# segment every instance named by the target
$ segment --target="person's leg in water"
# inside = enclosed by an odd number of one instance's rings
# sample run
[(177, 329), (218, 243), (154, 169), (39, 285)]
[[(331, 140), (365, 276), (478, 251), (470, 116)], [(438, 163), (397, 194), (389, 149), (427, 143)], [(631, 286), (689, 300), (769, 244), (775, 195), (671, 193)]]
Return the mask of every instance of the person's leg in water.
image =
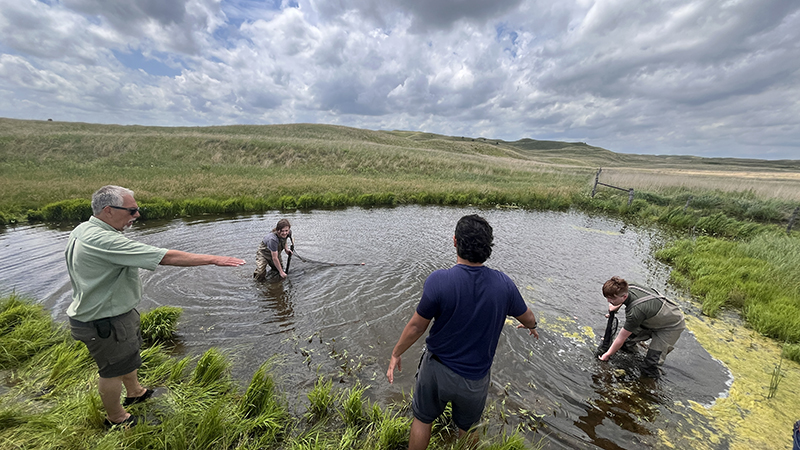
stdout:
[(432, 423), (427, 424), (414, 417), (410, 430), (409, 445), (409, 450), (423, 450), (427, 448), (430, 441), (432, 430)]
[(657, 379), (660, 375), (659, 370), (659, 366), (658, 362), (661, 358), (662, 352), (649, 348), (641, 367), (641, 375), (644, 377)]
[(652, 378), (658, 378), (660, 375), (660, 367), (664, 364), (666, 356), (674, 349), (674, 345), (681, 335), (683, 328), (679, 328), (664, 330), (659, 330), (651, 332), (652, 338), (649, 346), (648, 351), (642, 364), (641, 371), (642, 376)]
[(253, 274), (254, 279), (260, 282), (265, 281), (268, 268), (268, 256), (265, 256), (265, 252), (269, 252), (265, 244), (261, 243), (258, 250), (256, 254), (256, 268)]

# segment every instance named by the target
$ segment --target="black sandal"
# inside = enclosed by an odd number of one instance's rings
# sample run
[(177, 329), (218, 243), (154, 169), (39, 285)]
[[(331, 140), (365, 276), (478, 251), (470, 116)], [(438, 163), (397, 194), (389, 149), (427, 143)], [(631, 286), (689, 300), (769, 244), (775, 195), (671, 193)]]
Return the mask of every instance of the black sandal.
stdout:
[(146, 392), (142, 395), (138, 397), (126, 397), (122, 404), (124, 406), (128, 406), (143, 402), (150, 398), (154, 393), (155, 391), (150, 389), (146, 389)]
[(104, 424), (107, 428), (111, 428), (116, 426), (120, 426), (124, 428), (131, 428), (137, 425), (138, 421), (138, 416), (130, 415), (129, 417), (121, 422), (113, 422), (106, 418)]

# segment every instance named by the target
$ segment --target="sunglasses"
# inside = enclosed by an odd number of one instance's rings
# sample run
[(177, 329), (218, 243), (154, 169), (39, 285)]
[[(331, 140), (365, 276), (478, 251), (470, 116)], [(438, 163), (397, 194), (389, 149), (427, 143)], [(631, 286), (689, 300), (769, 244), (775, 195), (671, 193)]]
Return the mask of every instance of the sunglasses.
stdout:
[(108, 205), (110, 207), (114, 209), (125, 210), (129, 212), (131, 216), (135, 215), (136, 213), (140, 212), (140, 208), (127, 208), (118, 206)]

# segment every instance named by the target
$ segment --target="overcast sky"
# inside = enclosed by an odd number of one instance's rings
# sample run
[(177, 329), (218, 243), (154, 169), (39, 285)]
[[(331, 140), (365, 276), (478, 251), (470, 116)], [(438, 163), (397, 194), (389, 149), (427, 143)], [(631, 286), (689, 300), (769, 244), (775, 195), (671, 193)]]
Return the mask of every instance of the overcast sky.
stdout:
[(0, 0), (0, 116), (11, 118), (168, 126), (244, 124), (325, 123), (372, 129), (417, 130), (456, 136), (581, 141), (617, 152), (800, 160), (800, 1), (796, 0), (298, 0)]

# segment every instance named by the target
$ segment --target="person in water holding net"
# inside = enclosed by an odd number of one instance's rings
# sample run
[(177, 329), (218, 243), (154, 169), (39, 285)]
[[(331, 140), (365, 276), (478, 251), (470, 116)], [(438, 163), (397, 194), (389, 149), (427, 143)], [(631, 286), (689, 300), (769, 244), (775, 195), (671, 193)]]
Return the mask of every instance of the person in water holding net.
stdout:
[(628, 284), (625, 279), (615, 276), (603, 284), (602, 291), (609, 304), (609, 312), (615, 312), (625, 304), (626, 320), (624, 326), (608, 349), (598, 359), (606, 361), (619, 350), (632, 350), (637, 343), (650, 340), (647, 353), (641, 367), (642, 377), (659, 378), (659, 367), (662, 366), (668, 353), (672, 351), (676, 342), (685, 328), (684, 316), (678, 305), (653, 289)]
[(256, 256), (256, 269), (253, 276), (257, 281), (264, 281), (267, 277), (267, 265), (270, 269), (270, 272), (275, 271), (282, 279), (287, 277), (282, 261), (281, 251), (291, 256), (292, 252), (289, 242), (292, 236), (290, 222), (286, 219), (280, 219), (277, 223), (276, 227), (268, 234), (264, 238), (260, 244)]

